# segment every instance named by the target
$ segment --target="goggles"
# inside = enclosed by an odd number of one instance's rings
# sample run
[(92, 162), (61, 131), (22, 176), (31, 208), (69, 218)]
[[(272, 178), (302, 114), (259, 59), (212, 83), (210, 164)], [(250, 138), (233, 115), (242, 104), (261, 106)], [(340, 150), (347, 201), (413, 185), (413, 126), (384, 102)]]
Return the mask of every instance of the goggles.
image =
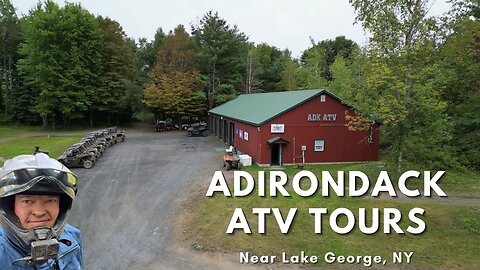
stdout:
[(64, 193), (74, 199), (77, 191), (77, 177), (70, 172), (67, 172), (54, 169), (40, 169), (36, 168), (34, 169), (27, 168), (13, 171), (4, 176), (0, 180), (0, 197), (5, 197), (24, 192), (26, 193), (30, 193), (53, 194), (59, 194)]

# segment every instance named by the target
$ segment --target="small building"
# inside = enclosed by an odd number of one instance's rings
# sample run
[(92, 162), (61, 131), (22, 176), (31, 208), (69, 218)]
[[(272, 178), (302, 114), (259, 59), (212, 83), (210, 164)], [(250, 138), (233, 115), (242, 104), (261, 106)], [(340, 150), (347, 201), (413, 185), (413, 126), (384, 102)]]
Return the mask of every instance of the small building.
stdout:
[(238, 151), (250, 155), (255, 162), (261, 166), (297, 164), (302, 162), (309, 163), (351, 162), (378, 160), (379, 152), (379, 125), (375, 123), (366, 128), (354, 131), (348, 128), (347, 116), (356, 116), (354, 109), (342, 103), (340, 99), (328, 91), (321, 90), (306, 90), (250, 94), (242, 95), (209, 111), (210, 130), (212, 134), (223, 140), (226, 144), (235, 146)]

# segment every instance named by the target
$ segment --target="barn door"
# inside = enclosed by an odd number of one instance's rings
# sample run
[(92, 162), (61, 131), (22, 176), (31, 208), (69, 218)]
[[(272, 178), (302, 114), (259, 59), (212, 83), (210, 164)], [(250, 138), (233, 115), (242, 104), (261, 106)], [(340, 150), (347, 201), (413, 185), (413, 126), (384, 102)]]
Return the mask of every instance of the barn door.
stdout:
[(235, 126), (233, 122), (231, 122), (230, 125), (229, 141), (229, 143), (230, 145), (234, 145), (234, 137), (235, 131), (234, 133), (235, 129)]
[(271, 153), (271, 161), (270, 165), (273, 166), (283, 166), (282, 157), (283, 144), (279, 144), (275, 143), (270, 145)]
[(227, 142), (228, 129), (228, 125), (227, 120), (224, 120), (223, 123), (223, 128), (224, 126), (223, 133), (223, 141), (226, 142)]

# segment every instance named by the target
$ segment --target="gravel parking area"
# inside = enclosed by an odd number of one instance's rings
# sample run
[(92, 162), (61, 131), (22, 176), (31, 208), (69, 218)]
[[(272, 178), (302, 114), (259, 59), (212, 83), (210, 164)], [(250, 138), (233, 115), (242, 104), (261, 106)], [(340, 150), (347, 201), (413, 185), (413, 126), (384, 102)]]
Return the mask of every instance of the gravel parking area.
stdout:
[(221, 154), (215, 148), (223, 147), (222, 142), (212, 136), (204, 137), (186, 137), (184, 132), (176, 131), (156, 133), (151, 129), (126, 129), (126, 142), (117, 144), (108, 149), (104, 156), (97, 161), (92, 169), (73, 169), (79, 178), (79, 193), (69, 220), (71, 224), (82, 230), (85, 269), (197, 269), (202, 268), (211, 269), (211, 262), (193, 259), (189, 253), (172, 247), (175, 213), (178, 201), (184, 199), (192, 185), (208, 186), (208, 178), (212, 176), (214, 171), (221, 169)]

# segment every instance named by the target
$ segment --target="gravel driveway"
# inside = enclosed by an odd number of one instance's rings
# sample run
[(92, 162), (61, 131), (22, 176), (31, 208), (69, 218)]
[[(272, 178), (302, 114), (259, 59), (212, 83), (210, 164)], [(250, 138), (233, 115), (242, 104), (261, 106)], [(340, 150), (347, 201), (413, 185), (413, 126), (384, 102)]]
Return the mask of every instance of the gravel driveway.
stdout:
[[(175, 242), (175, 213), (181, 213), (182, 202), (191, 201), (192, 189), (206, 191), (214, 171), (222, 169), (220, 150), (225, 148), (224, 144), (213, 136), (188, 138), (183, 131), (156, 133), (151, 129), (137, 129), (126, 130), (127, 140), (108, 149), (102, 158), (98, 160), (92, 169), (73, 169), (79, 178), (79, 193), (69, 220), (71, 224), (82, 231), (85, 270), (160, 269), (297, 269), (302, 267), (290, 265), (274, 265), (264, 266), (240, 265), (237, 258), (231, 254), (215, 254), (196, 251), (191, 247)], [(478, 200), (463, 199), (461, 201), (449, 199), (448, 204), (471, 205), (478, 205)], [(433, 199), (432, 203), (444, 203)], [(190, 207), (190, 211), (195, 211), (195, 207)]]
[(174, 215), (177, 205), (176, 201), (184, 197), (191, 185), (201, 185), (207, 187), (205, 181), (198, 183), (199, 179), (207, 179), (213, 175), (213, 171), (221, 169), (221, 154), (214, 148), (224, 147), (221, 141), (211, 136), (187, 138), (184, 132), (178, 131), (155, 133), (150, 130), (126, 130), (127, 140), (108, 149), (92, 169), (73, 169), (79, 178), (79, 193), (69, 220), (71, 224), (82, 230), (85, 269), (203, 269), (212, 268), (208, 260), (204, 262), (193, 259), (188, 252), (180, 252), (172, 246)]

